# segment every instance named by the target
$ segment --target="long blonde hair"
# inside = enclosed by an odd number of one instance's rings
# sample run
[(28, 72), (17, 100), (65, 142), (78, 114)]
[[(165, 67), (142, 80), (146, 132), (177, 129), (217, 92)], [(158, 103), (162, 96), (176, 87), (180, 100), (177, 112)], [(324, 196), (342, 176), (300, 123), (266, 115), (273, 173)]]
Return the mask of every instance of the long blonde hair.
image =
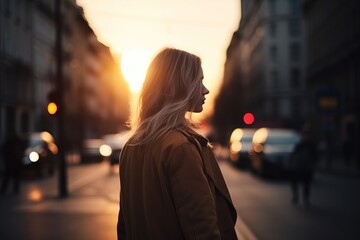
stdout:
[(201, 94), (201, 81), (202, 76), (201, 65), (201, 59), (195, 55), (181, 50), (170, 48), (165, 48), (155, 56), (148, 68), (140, 96), (139, 103), (139, 109), (137, 118), (132, 127), (135, 128), (134, 134), (130, 143), (135, 145), (142, 144), (155, 140), (175, 129), (180, 128), (185, 126), (190, 127), (191, 123), (185, 116), (186, 112), (194, 110), (191, 103)]

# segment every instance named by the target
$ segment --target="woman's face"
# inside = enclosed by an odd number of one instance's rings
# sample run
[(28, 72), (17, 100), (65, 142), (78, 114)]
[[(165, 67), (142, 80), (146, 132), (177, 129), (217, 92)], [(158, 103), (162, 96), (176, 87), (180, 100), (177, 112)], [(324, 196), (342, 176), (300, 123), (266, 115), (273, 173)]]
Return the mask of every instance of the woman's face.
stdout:
[(201, 78), (197, 81), (200, 81), (201, 86), (200, 89), (198, 96), (195, 97), (193, 104), (193, 110), (191, 111), (199, 113), (200, 112), (203, 110), (203, 105), (205, 102), (205, 94), (206, 96), (209, 92), (209, 90), (204, 86), (203, 81), (203, 72), (201, 68), (201, 75), (200, 73)]

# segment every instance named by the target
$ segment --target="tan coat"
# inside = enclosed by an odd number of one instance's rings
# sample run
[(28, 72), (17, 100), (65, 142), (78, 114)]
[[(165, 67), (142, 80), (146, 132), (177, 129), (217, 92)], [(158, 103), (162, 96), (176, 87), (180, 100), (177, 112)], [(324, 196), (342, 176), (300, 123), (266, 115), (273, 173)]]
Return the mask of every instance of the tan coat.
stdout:
[(180, 132), (174, 131), (159, 141), (143, 146), (132, 146), (126, 145), (121, 155), (120, 164), (121, 199), (118, 226), (118, 239), (144, 240), (148, 239), (159, 240), (202, 239), (206, 240), (219, 239), (237, 239), (234, 227), (236, 219), (236, 212), (223, 177), (213, 153), (208, 145), (208, 141), (191, 130), (191, 133), (201, 144), (205, 167), (196, 146), (192, 143)]

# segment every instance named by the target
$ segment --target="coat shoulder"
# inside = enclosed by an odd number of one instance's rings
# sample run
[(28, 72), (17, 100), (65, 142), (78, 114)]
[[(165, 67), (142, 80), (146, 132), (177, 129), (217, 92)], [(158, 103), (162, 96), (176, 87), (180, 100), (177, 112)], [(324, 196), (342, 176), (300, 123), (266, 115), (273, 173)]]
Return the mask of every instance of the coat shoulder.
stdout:
[(167, 146), (171, 146), (176, 147), (184, 144), (189, 142), (187, 138), (181, 132), (177, 131), (172, 131), (161, 139), (162, 144), (166, 147)]

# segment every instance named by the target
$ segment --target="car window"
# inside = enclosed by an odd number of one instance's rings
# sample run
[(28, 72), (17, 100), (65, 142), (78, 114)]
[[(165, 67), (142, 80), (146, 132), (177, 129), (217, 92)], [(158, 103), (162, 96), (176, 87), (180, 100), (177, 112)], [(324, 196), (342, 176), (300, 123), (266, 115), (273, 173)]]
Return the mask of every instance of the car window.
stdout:
[(241, 139), (241, 141), (251, 142), (252, 140), (252, 136), (243, 136)]
[(42, 145), (42, 141), (39, 139), (30, 139), (30, 144), (28, 144), (32, 147), (41, 146)]
[(282, 135), (276, 136), (270, 136), (272, 135), (268, 136), (266, 143), (275, 144), (295, 144), (299, 141), (299, 137), (295, 135), (288, 135), (280, 136)]

